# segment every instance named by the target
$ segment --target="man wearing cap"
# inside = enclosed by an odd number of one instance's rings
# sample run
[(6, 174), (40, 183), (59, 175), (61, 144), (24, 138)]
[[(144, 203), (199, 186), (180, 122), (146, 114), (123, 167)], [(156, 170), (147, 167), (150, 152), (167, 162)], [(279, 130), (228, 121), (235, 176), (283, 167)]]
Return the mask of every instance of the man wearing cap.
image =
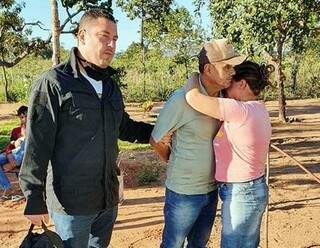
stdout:
[[(168, 162), (164, 212), (165, 224), (162, 239), (161, 248), (181, 248), (187, 237), (188, 247), (206, 247), (214, 221), (218, 199), (217, 188), (213, 175), (215, 163), (212, 141), (220, 126), (219, 120), (204, 115), (192, 109), (185, 100), (185, 89), (182, 87), (174, 92), (161, 111), (150, 139), (151, 144), (162, 159)], [(246, 59), (237, 53), (227, 39), (219, 39), (205, 43), (199, 54), (199, 68), (200, 74), (199, 81), (201, 92), (211, 96), (217, 96), (221, 90), (228, 87), (235, 72), (233, 66), (241, 63)], [(159, 141), (169, 133), (173, 133), (171, 147), (165, 145)]]

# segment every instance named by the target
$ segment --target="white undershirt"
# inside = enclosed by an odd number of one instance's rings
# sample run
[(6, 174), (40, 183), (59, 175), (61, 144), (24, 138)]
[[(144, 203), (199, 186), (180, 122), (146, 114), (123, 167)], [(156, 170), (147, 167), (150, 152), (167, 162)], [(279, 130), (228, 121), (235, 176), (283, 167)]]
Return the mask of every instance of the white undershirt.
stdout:
[(93, 79), (86, 74), (82, 72), (81, 73), (91, 84), (95, 90), (99, 97), (100, 99), (102, 95), (102, 80), (96, 81), (98, 80)]

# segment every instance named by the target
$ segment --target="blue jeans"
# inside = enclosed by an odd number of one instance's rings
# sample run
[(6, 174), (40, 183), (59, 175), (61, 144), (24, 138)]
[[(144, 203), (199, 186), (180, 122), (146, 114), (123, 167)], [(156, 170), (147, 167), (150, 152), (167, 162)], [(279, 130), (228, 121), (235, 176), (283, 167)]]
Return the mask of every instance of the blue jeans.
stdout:
[[(23, 141), (20, 146), (12, 150), (11, 153), (15, 162), (16, 166), (20, 167), (23, 159), (24, 153), (25, 141)], [(1, 153), (0, 156), (0, 164), (1, 166), (6, 164), (10, 162), (9, 161), (7, 157), (6, 153)]]
[(188, 243), (187, 248), (204, 248), (209, 240), (216, 213), (218, 197), (218, 191), (216, 190), (207, 194), (191, 195), (178, 194), (172, 191), (167, 188), (166, 191), (164, 211), (165, 226), (163, 231), (161, 248), (181, 248), (183, 245), (186, 238)]
[(7, 158), (6, 153), (0, 153), (0, 165), (1, 167), (9, 162)]
[(10, 187), (10, 182), (8, 178), (5, 173), (4, 174), (3, 168), (2, 166), (8, 163), (8, 160), (5, 153), (1, 153), (0, 156), (0, 188), (1, 188), (5, 190), (9, 189)]
[(99, 214), (93, 215), (68, 215), (61, 213), (50, 211), (50, 216), (53, 221), (55, 225), (55, 229), (62, 239), (64, 244), (64, 248), (85, 248), (89, 247), (102, 248), (108, 247), (111, 239), (112, 231), (117, 215), (118, 208), (116, 205), (114, 208), (101, 211)]
[(5, 190), (9, 189), (11, 184), (10, 183), (9, 179), (8, 178), (4, 172), (2, 167), (0, 164), (0, 188), (1, 188)]
[(260, 229), (262, 217), (268, 201), (268, 190), (264, 176), (248, 182), (240, 183), (219, 183), (219, 194), (222, 201), (222, 223), (221, 244), (221, 248), (233, 248), (237, 247), (242, 248), (254, 248), (258, 247), (260, 240)]

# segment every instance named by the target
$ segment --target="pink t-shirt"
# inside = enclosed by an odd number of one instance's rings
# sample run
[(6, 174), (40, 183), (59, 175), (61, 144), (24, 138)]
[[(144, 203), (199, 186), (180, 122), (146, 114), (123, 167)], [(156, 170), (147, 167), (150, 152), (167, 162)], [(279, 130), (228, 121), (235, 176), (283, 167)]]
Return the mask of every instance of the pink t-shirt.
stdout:
[(243, 102), (232, 99), (223, 98), (219, 98), (221, 118), (224, 122), (214, 140), (214, 146), (216, 157), (216, 168), (215, 177), (217, 181), (224, 182), (244, 182), (252, 180), (264, 175), (265, 171), (265, 164), (271, 136), (271, 124), (268, 112), (264, 104), (258, 101), (253, 101)]

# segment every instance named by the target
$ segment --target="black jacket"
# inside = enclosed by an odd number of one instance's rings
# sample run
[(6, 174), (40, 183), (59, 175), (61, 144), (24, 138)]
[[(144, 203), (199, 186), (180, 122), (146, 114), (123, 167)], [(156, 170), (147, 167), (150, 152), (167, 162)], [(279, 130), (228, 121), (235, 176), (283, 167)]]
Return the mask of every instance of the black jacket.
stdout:
[(54, 68), (43, 74), (41, 78), (34, 83), (31, 94), (28, 113), (26, 147), (24, 160), (20, 172), (20, 184), (27, 201), (25, 214), (38, 214), (47, 213), (47, 207), (55, 211), (62, 212), (72, 215), (96, 214), (103, 209), (115, 206), (118, 202), (118, 188), (116, 160), (118, 153), (117, 139), (133, 142), (148, 143), (153, 126), (148, 124), (131, 120), (125, 111), (122, 96), (118, 85), (111, 79), (115, 71), (109, 67), (109, 75), (103, 82), (103, 92), (101, 100), (91, 85), (79, 72), (73, 48), (69, 61)]

